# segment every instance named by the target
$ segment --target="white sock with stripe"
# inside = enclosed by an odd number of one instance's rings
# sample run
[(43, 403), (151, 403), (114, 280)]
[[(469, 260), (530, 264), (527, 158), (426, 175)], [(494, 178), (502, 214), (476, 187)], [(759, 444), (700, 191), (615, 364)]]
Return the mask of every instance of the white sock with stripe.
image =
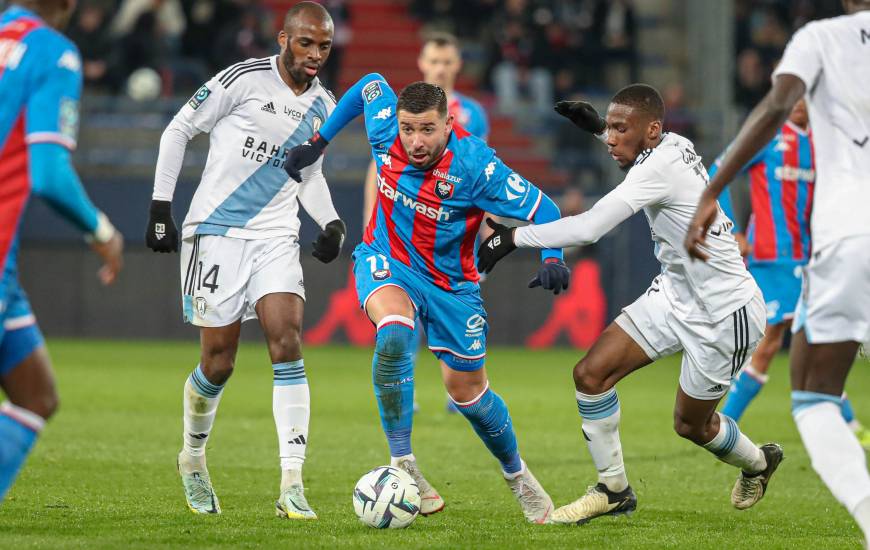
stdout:
[(578, 410), (582, 418), (582, 431), (594, 463), (598, 472), (598, 481), (606, 485), (609, 490), (619, 493), (628, 487), (618, 427), (622, 415), (615, 387), (601, 394), (591, 395), (575, 391)]
[(727, 416), (717, 412), (720, 419), (720, 428), (716, 436), (709, 442), (702, 446), (724, 462), (738, 467), (748, 474), (759, 473), (767, 467), (767, 462), (762, 450), (740, 431), (735, 421)]
[(280, 464), (282, 475), (281, 487), (282, 491), (292, 484), (301, 482), (301, 471), (306, 455), (310, 413), (310, 398), (309, 387), (305, 373), (303, 359), (295, 361), (273, 364), (274, 379), (273, 384), (273, 413), (278, 437)]
[(216, 385), (209, 382), (202, 371), (202, 367), (198, 365), (185, 382), (183, 396), (183, 451), (194, 464), (204, 464), (206, 446), (214, 421), (224, 385)]

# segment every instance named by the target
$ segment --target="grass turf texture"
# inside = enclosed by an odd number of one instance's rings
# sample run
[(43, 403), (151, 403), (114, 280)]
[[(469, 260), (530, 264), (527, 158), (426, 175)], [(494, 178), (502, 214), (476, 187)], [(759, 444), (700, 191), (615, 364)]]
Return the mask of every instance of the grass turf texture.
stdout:
[[(208, 448), (209, 469), (223, 508), (223, 516), (195, 516), (187, 510), (174, 462), (180, 446), (182, 384), (199, 357), (196, 343), (55, 341), (50, 343), (62, 404), (0, 511), (0, 548), (313, 547), (374, 547), (575, 548), (580, 547), (857, 548), (861, 534), (812, 470), (789, 413), (786, 357), (777, 358), (769, 385), (744, 418), (743, 428), (757, 443), (775, 440), (784, 445), (786, 458), (762, 503), (744, 513), (731, 508), (729, 496), (737, 471), (672, 433), (671, 415), (680, 364), (674, 357), (637, 372), (618, 385), (622, 411), (621, 432), (629, 478), (639, 498), (639, 510), (629, 518), (602, 518), (582, 527), (527, 525), (493, 460), (461, 415), (447, 415), (438, 369), (430, 355), (421, 352), (416, 381), (421, 409), (415, 419), (413, 443), (422, 470), (447, 501), (445, 512), (417, 520), (408, 529), (378, 531), (362, 525), (352, 512), (351, 493), (356, 480), (369, 469), (389, 461), (386, 444), (380, 428), (370, 382), (370, 350), (340, 347), (307, 348), (305, 356), (313, 407), (305, 477), (308, 499), (320, 517), (314, 522), (286, 521), (273, 517), (279, 479), (276, 438), (271, 411), (271, 368), (263, 345), (244, 344), (239, 351), (236, 370), (223, 397)], [(573, 350), (543, 351), (504, 348), (491, 350), (488, 364), (492, 386), (508, 402), (524, 458), (559, 506), (581, 495), (595, 480), (595, 469), (583, 444), (569, 371), (581, 353)], [(860, 363), (853, 371), (849, 387), (859, 413), (869, 411), (861, 399), (870, 385), (870, 376)]]

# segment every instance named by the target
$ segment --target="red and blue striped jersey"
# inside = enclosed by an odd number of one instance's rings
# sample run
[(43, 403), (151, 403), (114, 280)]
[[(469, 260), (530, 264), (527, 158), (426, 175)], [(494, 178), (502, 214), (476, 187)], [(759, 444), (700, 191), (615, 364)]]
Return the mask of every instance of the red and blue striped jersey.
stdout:
[(28, 145), (35, 143), (58, 143), (69, 149), (75, 149), (78, 124), (78, 103), (81, 91), (80, 59), (77, 48), (64, 36), (48, 26), (34, 13), (19, 6), (13, 6), (0, 14), (0, 221), (0, 259), (8, 272), (14, 261), (14, 245), (21, 217), (34, 184), (30, 177)]
[[(747, 230), (747, 239), (752, 245), (748, 260), (750, 264), (758, 262), (777, 262), (802, 264), (808, 261), (811, 247), (810, 218), (815, 178), (814, 154), (811, 135), (790, 122), (786, 122), (771, 142), (756, 155), (742, 170), (748, 174), (750, 189), (750, 200), (752, 212)], [(720, 197), (720, 203), (728, 216), (733, 220), (729, 195), (726, 191)], [(719, 167), (721, 155), (709, 170), (711, 177)]]
[[(425, 170), (412, 167), (400, 140), (396, 109), (397, 96), (384, 80), (368, 82), (363, 91), (365, 124), (377, 171), (376, 183), (378, 196), (370, 222), (364, 233), (364, 242), (384, 254), (413, 268), (440, 288), (450, 291), (461, 291), (465, 285), (477, 286), (480, 277), (476, 269), (475, 239), (485, 211), (513, 219), (532, 220), (544, 200), (549, 207), (550, 199), (534, 185), (504, 164), (484, 141), (472, 135), (461, 126), (455, 125), (443, 154), (433, 166)], [(561, 250), (545, 250), (543, 257), (561, 257)], [(553, 205), (554, 219), (558, 218), (558, 209)]]

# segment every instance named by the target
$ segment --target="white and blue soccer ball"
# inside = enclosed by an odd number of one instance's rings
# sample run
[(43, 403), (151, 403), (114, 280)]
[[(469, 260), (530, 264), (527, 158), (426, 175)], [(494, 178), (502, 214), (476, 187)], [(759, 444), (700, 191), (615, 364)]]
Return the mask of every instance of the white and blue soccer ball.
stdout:
[(353, 503), (355, 512), (361, 522), (371, 527), (380, 529), (389, 528), (404, 528), (411, 524), (419, 513), (421, 501), (417, 484), (407, 472), (393, 466), (380, 466), (368, 472), (359, 479), (353, 492)]

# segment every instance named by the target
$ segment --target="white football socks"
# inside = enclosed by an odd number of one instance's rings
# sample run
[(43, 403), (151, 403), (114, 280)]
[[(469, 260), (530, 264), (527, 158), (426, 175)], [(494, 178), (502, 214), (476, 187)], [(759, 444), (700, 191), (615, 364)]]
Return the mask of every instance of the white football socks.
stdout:
[(720, 422), (719, 433), (710, 441), (702, 446), (711, 452), (724, 462), (740, 468), (748, 474), (759, 473), (767, 467), (767, 462), (762, 450), (740, 431), (733, 419), (718, 412)]
[(204, 462), (206, 445), (213, 425), (217, 409), (222, 393), (223, 385), (218, 386), (211, 383), (206, 379), (202, 371), (201, 366), (197, 366), (185, 382), (183, 397), (183, 451), (189, 458)]
[(865, 538), (870, 539), (870, 475), (867, 468), (865, 454), (858, 441), (843, 419), (839, 405), (831, 401), (823, 401), (798, 409), (794, 416), (801, 438), (810, 457), (813, 467), (838, 501), (843, 504), (853, 516), (865, 534)]
[(280, 465), (282, 472), (282, 491), (288, 484), (301, 483), (301, 477), (288, 472), (301, 470), (305, 459), (309, 427), (310, 409), (310, 393), (302, 359), (291, 362), (273, 364), (274, 379), (273, 392), (273, 413), (278, 438)]
[(628, 482), (625, 470), (621, 445), (618, 428), (621, 415), (618, 398), (614, 387), (608, 391), (597, 395), (589, 395), (576, 391), (576, 397), (578, 408), (582, 418), (582, 430), (588, 448), (598, 472), (598, 481), (606, 485), (609, 490), (619, 493), (628, 487)]

